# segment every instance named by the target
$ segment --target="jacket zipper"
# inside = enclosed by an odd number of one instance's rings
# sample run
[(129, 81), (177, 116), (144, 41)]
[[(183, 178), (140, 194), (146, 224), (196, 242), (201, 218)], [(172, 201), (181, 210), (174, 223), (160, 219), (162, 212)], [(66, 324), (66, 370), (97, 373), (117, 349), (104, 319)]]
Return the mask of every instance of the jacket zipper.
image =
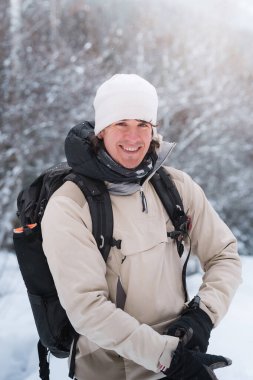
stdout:
[(148, 213), (147, 201), (145, 196), (144, 191), (142, 186), (140, 186), (140, 193), (142, 205), (142, 212)]

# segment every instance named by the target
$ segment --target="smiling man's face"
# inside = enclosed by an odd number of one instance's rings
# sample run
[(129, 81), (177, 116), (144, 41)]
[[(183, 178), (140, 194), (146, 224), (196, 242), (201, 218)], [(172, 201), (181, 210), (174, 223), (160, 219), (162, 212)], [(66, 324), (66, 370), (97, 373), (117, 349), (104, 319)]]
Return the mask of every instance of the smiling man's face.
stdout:
[(149, 148), (152, 138), (152, 127), (150, 123), (144, 121), (131, 119), (121, 120), (112, 124), (100, 132), (98, 138), (103, 139), (106, 150), (113, 159), (125, 168), (132, 169), (136, 168), (143, 160)]

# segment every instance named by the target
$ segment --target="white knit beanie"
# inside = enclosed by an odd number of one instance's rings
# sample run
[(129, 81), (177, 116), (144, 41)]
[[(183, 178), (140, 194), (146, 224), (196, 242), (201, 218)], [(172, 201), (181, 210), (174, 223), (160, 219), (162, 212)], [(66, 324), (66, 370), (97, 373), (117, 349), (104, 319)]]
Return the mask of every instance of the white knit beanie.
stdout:
[(158, 96), (155, 87), (146, 80), (135, 74), (116, 74), (101, 85), (98, 89), (94, 100), (95, 118), (95, 135), (97, 135), (105, 128), (111, 124), (120, 120), (131, 119), (143, 120), (155, 124), (157, 120)]

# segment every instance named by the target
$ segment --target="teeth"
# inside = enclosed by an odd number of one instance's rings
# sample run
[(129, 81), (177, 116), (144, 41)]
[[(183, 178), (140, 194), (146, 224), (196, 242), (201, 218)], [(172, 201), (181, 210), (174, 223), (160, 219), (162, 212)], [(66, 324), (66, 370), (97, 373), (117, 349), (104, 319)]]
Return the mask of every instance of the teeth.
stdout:
[(122, 146), (124, 150), (128, 151), (133, 152), (137, 151), (140, 147), (126, 147)]
[(124, 148), (124, 150), (125, 150), (133, 152), (138, 150), (138, 148)]

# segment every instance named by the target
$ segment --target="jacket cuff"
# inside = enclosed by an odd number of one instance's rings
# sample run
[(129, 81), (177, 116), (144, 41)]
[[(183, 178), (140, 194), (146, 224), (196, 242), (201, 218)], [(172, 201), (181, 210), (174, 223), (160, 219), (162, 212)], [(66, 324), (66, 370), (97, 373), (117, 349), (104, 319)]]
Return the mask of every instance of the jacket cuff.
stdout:
[(158, 370), (160, 371), (164, 371), (168, 368), (170, 367), (171, 361), (174, 353), (177, 347), (179, 342), (179, 338), (171, 336), (169, 336), (169, 340), (167, 342), (165, 346), (165, 348), (159, 359), (158, 366)]
[(213, 313), (208, 308), (204, 303), (205, 302), (200, 301), (200, 308), (208, 315), (211, 320), (213, 324), (214, 326), (215, 324), (215, 318)]

